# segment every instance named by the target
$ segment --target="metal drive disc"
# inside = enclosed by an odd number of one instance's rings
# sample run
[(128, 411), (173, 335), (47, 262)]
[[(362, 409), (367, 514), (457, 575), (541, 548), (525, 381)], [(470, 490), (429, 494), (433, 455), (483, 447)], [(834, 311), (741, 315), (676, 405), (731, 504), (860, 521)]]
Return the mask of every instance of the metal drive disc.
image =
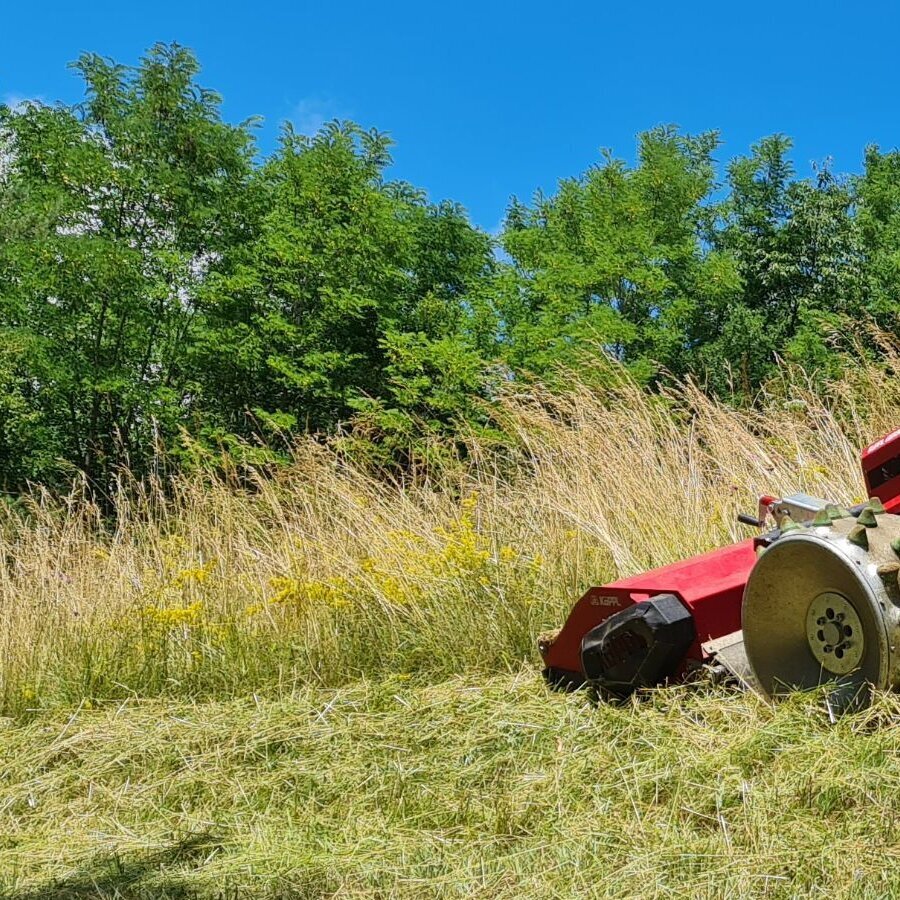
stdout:
[(825, 670), (837, 675), (843, 675), (858, 668), (864, 655), (864, 633), (861, 621), (850, 601), (842, 595), (834, 592), (827, 591), (814, 598), (809, 607), (806, 617), (807, 640), (814, 657)]
[(835, 681), (834, 705), (845, 708), (867, 702), (871, 687), (882, 688), (890, 685), (890, 641), (886, 610), (892, 610), (873, 561), (874, 533), (872, 550), (861, 549), (847, 540), (842, 530), (836, 527), (823, 534), (812, 529), (787, 533), (764, 552), (751, 572), (745, 592), (742, 613), (743, 638), (748, 660), (761, 689), (770, 697)]

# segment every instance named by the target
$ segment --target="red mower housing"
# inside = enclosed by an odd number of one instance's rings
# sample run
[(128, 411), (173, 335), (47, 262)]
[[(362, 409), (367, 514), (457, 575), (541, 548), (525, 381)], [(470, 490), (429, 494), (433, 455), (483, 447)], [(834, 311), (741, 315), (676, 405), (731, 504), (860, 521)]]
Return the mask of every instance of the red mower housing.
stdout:
[[(542, 637), (538, 642), (547, 681), (553, 686), (572, 690), (589, 680), (623, 697), (636, 688), (682, 677), (711, 659), (703, 645), (739, 631), (746, 584), (757, 559), (758, 548), (769, 545), (798, 522), (810, 521), (827, 503), (801, 494), (782, 498), (760, 496), (758, 517), (742, 516), (740, 520), (761, 530), (756, 537), (605, 585), (590, 588), (576, 603), (562, 628), (553, 636)], [(888, 513), (900, 513), (900, 428), (863, 450), (862, 469), (869, 495), (879, 499)], [(778, 527), (764, 534), (770, 516)], [(862, 505), (848, 511), (858, 516)], [(634, 610), (638, 604), (650, 604), (646, 609)]]
[(868, 495), (879, 498), (888, 513), (900, 513), (900, 428), (896, 430), (867, 447), (862, 453), (862, 466)]

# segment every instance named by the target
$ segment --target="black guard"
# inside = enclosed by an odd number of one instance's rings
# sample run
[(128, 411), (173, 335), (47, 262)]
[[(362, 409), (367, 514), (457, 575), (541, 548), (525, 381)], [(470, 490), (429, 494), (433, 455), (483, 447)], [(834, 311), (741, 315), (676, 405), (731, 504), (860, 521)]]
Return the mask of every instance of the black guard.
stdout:
[(692, 614), (673, 594), (662, 594), (620, 611), (589, 631), (582, 640), (581, 657), (585, 677), (603, 692), (624, 699), (637, 689), (656, 685), (675, 673), (696, 637)]

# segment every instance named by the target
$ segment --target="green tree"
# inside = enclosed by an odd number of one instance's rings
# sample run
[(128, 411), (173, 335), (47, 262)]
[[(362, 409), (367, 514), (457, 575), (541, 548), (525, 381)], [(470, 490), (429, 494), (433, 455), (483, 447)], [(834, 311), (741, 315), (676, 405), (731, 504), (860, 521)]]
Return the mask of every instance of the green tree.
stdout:
[(197, 62), (190, 52), (178, 46), (156, 45), (136, 68), (125, 67), (89, 54), (74, 65), (86, 81), (86, 102), (75, 108), (32, 103), (18, 109), (0, 108), (0, 131), (6, 149), (0, 210), (0, 377), (5, 401), (0, 404), (0, 479), (6, 488), (20, 487), (27, 479), (54, 480), (69, 466), (82, 470), (102, 495), (122, 465), (146, 473), (157, 445), (172, 438), (184, 421), (193, 390), (185, 360), (197, 314), (196, 291), (221, 254), (242, 234), (241, 205), (254, 147), (247, 129), (222, 122), (217, 95), (196, 85)]
[[(488, 237), (471, 226), (457, 205), (431, 203), (407, 185), (384, 182), (383, 172), (390, 159), (388, 138), (349, 123), (330, 123), (312, 138), (286, 131), (279, 152), (263, 166), (254, 183), (267, 209), (255, 238), (227, 253), (220, 271), (209, 279), (202, 294), (206, 326), (193, 351), (193, 364), (202, 393), (206, 432), (217, 437), (255, 435), (295, 430), (332, 431), (347, 424), (356, 413), (365, 413), (368, 429), (396, 432), (404, 416), (425, 413), (448, 425), (455, 412), (463, 410), (466, 393), (475, 387), (480, 361), (476, 338), (478, 315), (469, 295), (490, 276), (491, 255)], [(448, 396), (448, 370), (434, 371), (441, 353), (453, 357), (452, 346), (470, 362)], [(493, 331), (490, 324), (481, 324), (481, 333)]]
[(882, 152), (875, 146), (866, 149), (864, 173), (856, 182), (860, 249), (864, 259), (865, 285), (867, 293), (867, 312), (881, 327), (897, 333), (900, 328), (900, 151)]
[(141, 475), (153, 469), (157, 450), (177, 451), (183, 430), (211, 445), (290, 438), (300, 431), (350, 435), (354, 446), (381, 460), (410, 466), (464, 428), (487, 427), (487, 407), (501, 383), (529, 373), (547, 379), (591, 353), (605, 353), (651, 384), (667, 374), (697, 376), (718, 392), (750, 398), (784, 358), (830, 374), (840, 365), (834, 335), (870, 320), (895, 329), (900, 288), (900, 154), (868, 149), (864, 175), (844, 181), (823, 165), (808, 179), (795, 178), (787, 137), (767, 137), (728, 166), (724, 192), (716, 181), (717, 134), (684, 135), (669, 127), (641, 134), (633, 167), (606, 155), (602, 162), (529, 204), (512, 201), (498, 259), (492, 241), (452, 202), (431, 203), (417, 188), (386, 179), (391, 143), (382, 133), (335, 121), (310, 138), (286, 130), (276, 153), (257, 161), (250, 126), (223, 122), (218, 95), (199, 86), (194, 55), (177, 45), (156, 45), (135, 68), (85, 54), (76, 65), (86, 84), (85, 102), (75, 107), (34, 103), (0, 110), (0, 488), (18, 490), (30, 479), (62, 486), (73, 469), (84, 472), (100, 497), (111, 490), (123, 466)]
[(697, 347), (695, 368), (719, 390), (751, 394), (773, 370), (779, 357), (793, 359), (812, 367), (828, 367), (832, 354), (826, 337), (848, 317), (859, 317), (865, 303), (860, 289), (861, 271), (852, 185), (836, 178), (827, 165), (817, 169), (813, 180), (796, 180), (788, 155), (792, 142), (780, 134), (759, 141), (749, 156), (736, 158), (728, 168), (729, 195), (722, 208), (723, 216), (709, 236), (710, 243), (735, 259), (741, 279), (740, 295), (723, 303), (703, 306), (694, 333)]
[(718, 143), (715, 133), (684, 137), (671, 128), (659, 128), (641, 135), (637, 165), (632, 169), (610, 156), (579, 178), (564, 180), (553, 197), (538, 195), (531, 207), (514, 202), (508, 213), (503, 242), (519, 277), (518, 286), (507, 286), (498, 303), (507, 339), (506, 357), (512, 365), (541, 373), (561, 362), (574, 363), (587, 345), (596, 344), (646, 377), (662, 366), (681, 373), (688, 363), (696, 309), (724, 297), (726, 301), (735, 295), (737, 281), (729, 258), (705, 251), (701, 238), (711, 214), (707, 206), (714, 183), (713, 152)]

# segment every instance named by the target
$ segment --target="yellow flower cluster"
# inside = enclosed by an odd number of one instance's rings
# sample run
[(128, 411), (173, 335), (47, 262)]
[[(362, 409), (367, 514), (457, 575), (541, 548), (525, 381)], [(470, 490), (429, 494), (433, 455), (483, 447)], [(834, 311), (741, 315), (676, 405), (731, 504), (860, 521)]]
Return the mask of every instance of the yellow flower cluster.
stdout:
[(244, 607), (244, 614), (251, 618), (267, 611), (312, 611), (325, 608), (339, 609), (350, 606), (354, 598), (370, 596), (396, 607), (421, 605), (431, 598), (447, 597), (448, 590), (471, 598), (473, 588), (480, 586), (495, 594), (524, 588), (531, 593), (542, 567), (540, 556), (526, 554), (510, 544), (497, 545), (477, 527), (478, 494), (473, 492), (461, 501), (456, 519), (448, 526), (426, 533), (403, 529), (389, 529), (381, 552), (360, 558), (358, 571), (350, 577), (313, 578), (303, 554), (290, 561), (290, 573), (269, 578), (267, 585), (270, 592)]
[(508, 545), (503, 545), (500, 550), (500, 560), (504, 563), (511, 563), (516, 561), (519, 557), (519, 553), (512, 547)]
[[(209, 623), (205, 621), (204, 606), (206, 587), (217, 564), (216, 560), (212, 559), (203, 564), (190, 566), (186, 568), (176, 568), (176, 559), (167, 552), (163, 559), (164, 571), (162, 578), (157, 574), (153, 580), (157, 583), (143, 592), (143, 602), (139, 614), (145, 633), (160, 637), (177, 630), (186, 632), (203, 624), (207, 631)], [(181, 548), (184, 542), (182, 538), (170, 538), (166, 541), (176, 550)], [(127, 630), (129, 625), (123, 621), (120, 628)]]
[(263, 602), (248, 605), (245, 609), (246, 615), (253, 616), (273, 606), (289, 607), (297, 609), (326, 605), (338, 609), (349, 606), (350, 583), (339, 577), (323, 580), (277, 576), (269, 579), (268, 586), (274, 593)]
[(186, 606), (175, 606), (169, 607), (150, 605), (144, 607), (141, 611), (141, 616), (144, 622), (152, 627), (167, 631), (179, 628), (189, 628), (198, 626), (202, 622), (203, 614), (203, 602), (198, 600)]
[(268, 585), (275, 593), (270, 597), (268, 602), (273, 604), (282, 603), (294, 603), (299, 601), (302, 593), (302, 582), (298, 579), (287, 577), (274, 577), (269, 580)]
[(217, 563), (216, 559), (212, 559), (203, 565), (198, 567), (190, 567), (182, 570), (177, 573), (172, 580), (172, 586), (178, 589), (184, 589), (194, 584), (199, 585), (204, 585), (210, 577)]
[(388, 552), (380, 557), (363, 557), (360, 567), (371, 587), (389, 604), (402, 605), (418, 603), (436, 591), (443, 591), (453, 584), (465, 591), (474, 583), (488, 588), (524, 571), (538, 572), (543, 564), (539, 556), (528, 558), (513, 546), (505, 544), (494, 553), (486, 536), (479, 532), (476, 523), (478, 494), (474, 492), (461, 501), (458, 519), (449, 528), (437, 528), (433, 533), (440, 543), (436, 546), (424, 536), (405, 530), (388, 531)]
[[(384, 563), (366, 556), (361, 562), (361, 568), (367, 578), (378, 594), (391, 603), (401, 605), (416, 601), (420, 595), (419, 585), (409, 577), (402, 577), (389, 571), (384, 568)], [(413, 575), (418, 574), (410, 569), (406, 575)]]

